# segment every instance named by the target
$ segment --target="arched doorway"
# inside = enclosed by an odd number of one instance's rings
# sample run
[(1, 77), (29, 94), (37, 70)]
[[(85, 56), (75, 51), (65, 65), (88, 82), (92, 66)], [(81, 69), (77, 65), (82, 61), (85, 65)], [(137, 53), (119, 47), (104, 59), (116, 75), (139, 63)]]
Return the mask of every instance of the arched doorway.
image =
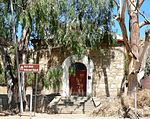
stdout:
[(86, 90), (87, 74), (87, 70), (85, 65), (81, 63), (77, 62), (72, 64), (71, 65), (69, 68), (69, 94), (71, 95), (86, 96)]
[[(94, 66), (93, 62), (89, 57), (85, 56), (84, 55), (79, 58), (75, 55), (71, 56), (70, 56), (65, 59), (62, 65), (63, 70), (62, 83), (62, 90), (61, 95), (64, 96), (70, 96), (69, 78), (70, 76), (69, 69), (71, 66), (73, 64), (79, 63), (79, 66), (84, 67), (83, 69), (86, 69), (86, 84), (85, 89), (86, 87), (85, 92), (86, 90), (85, 94), (86, 96), (91, 95), (92, 95), (92, 88), (93, 72)], [(74, 63), (72, 63), (73, 61)]]

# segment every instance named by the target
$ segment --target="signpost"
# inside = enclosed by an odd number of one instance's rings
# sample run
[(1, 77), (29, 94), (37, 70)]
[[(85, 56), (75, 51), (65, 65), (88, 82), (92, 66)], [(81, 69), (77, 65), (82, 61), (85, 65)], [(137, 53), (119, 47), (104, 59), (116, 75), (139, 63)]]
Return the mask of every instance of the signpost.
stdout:
[(19, 64), (19, 72), (39, 72), (39, 64)]
[[(35, 72), (35, 73), (39, 72), (39, 64), (19, 64), (19, 72)], [(35, 96), (34, 109), (34, 114), (35, 116), (36, 105), (36, 101), (37, 87), (37, 77), (36, 75), (36, 79), (35, 92)], [(33, 93), (32, 95), (33, 91), (31, 91), (30, 98), (30, 119), (31, 119), (32, 113), (31, 115), (32, 111), (32, 97)], [(22, 102), (21, 101), (21, 103), (22, 103)]]

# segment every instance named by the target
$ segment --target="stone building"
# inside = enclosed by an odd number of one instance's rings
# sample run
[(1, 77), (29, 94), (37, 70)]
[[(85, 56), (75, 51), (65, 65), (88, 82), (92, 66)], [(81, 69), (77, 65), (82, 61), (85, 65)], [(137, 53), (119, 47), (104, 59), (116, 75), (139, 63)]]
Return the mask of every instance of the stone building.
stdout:
[[(73, 55), (75, 56), (69, 56), (68, 54), (64, 54), (63, 50), (60, 48), (52, 49), (51, 54), (48, 53), (50, 52), (45, 52), (41, 53), (39, 60), (40, 68), (46, 70), (51, 67), (60, 66), (62, 66), (63, 71), (63, 75), (61, 79), (62, 83), (62, 85), (60, 89), (57, 93), (59, 93), (64, 96), (76, 95), (83, 96), (92, 96), (96, 97), (107, 96), (115, 96), (119, 95), (120, 91), (121, 83), (123, 79), (124, 75), (125, 57), (125, 49), (122, 45), (120, 46), (108, 48), (105, 48), (100, 51), (90, 51), (86, 54), (88, 55), (83, 55), (80, 57)], [(76, 71), (74, 73), (70, 73), (72, 72), (70, 70)]]

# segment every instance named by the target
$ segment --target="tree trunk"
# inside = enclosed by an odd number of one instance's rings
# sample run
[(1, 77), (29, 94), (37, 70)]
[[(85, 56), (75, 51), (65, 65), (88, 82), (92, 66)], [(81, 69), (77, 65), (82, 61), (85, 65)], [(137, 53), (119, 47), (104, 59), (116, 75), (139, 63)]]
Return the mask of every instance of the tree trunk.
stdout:
[(109, 87), (108, 80), (107, 72), (105, 67), (103, 68), (104, 78), (105, 88), (106, 96), (109, 97), (110, 97)]
[[(36, 90), (35, 92), (36, 88), (36, 80), (37, 80), (39, 75), (36, 73), (34, 73), (34, 80), (32, 80), (32, 84), (33, 94), (35, 94)], [(33, 53), (34, 61), (35, 64), (39, 64), (40, 51)], [(37, 81), (37, 83), (38, 83), (38, 82)]]
[(11, 58), (8, 53), (6, 49), (2, 46), (0, 46), (0, 50), (2, 54), (2, 61), (4, 66), (5, 72), (5, 78), (7, 82), (7, 87), (8, 99), (9, 109), (11, 110), (16, 108), (17, 106), (17, 101), (18, 93), (17, 89), (18, 91), (17, 83), (18, 81), (16, 77), (15, 79), (15, 77), (12, 70), (13, 69), (12, 65), (13, 67), (12, 63)]
[(144, 71), (147, 57), (149, 48), (150, 38), (150, 30), (147, 30), (145, 33), (145, 39), (144, 44), (141, 48), (140, 46), (141, 53), (139, 53), (139, 56), (138, 61), (135, 61), (135, 65), (133, 66), (134, 70), (131, 70), (133, 71), (129, 74), (128, 81), (129, 79), (128, 93), (131, 94), (132, 94), (133, 90), (134, 92), (135, 87), (139, 86), (137, 85), (140, 84), (140, 80), (144, 77)]
[[(23, 27), (22, 37), (21, 37), (19, 49), (20, 50), (19, 54), (20, 53), (19, 55), (20, 59), (19, 58), (19, 63), (26, 64), (27, 62), (27, 58), (28, 48), (28, 44), (30, 36), (30, 34), (29, 30), (27, 30), (24, 28)], [(26, 77), (24, 72), (23, 72), (19, 75), (21, 75), (21, 80), (22, 78), (21, 83), (22, 91), (21, 89), (22, 93), (23, 106), (24, 111), (25, 110), (26, 104), (26, 93), (25, 80), (28, 80), (24, 78)]]
[(137, 61), (139, 57), (139, 47), (138, 49), (139, 43), (139, 27), (138, 12), (135, 6), (136, 6), (136, 2), (132, 1), (132, 4), (130, 0), (128, 0), (128, 13), (130, 18), (129, 19), (130, 29), (129, 27), (130, 33), (130, 44), (131, 50), (135, 57), (132, 57), (130, 61), (129, 62), (129, 68), (128, 83), (128, 94), (132, 94), (133, 93), (135, 88), (137, 85), (137, 73), (138, 69), (136, 69)]
[[(145, 25), (150, 24), (150, 23), (145, 17), (145, 21), (141, 23), (139, 23), (139, 10), (144, 1), (145, 0), (124, 0), (123, 3), (123, 5), (121, 1), (123, 0), (120, 0), (120, 4), (119, 6), (118, 2), (114, 1), (116, 3), (118, 10), (118, 16), (116, 16), (116, 21), (117, 19), (119, 23), (121, 28), (124, 42), (128, 57), (128, 68), (126, 69), (128, 76), (128, 94), (132, 94), (136, 88), (138, 84), (138, 82), (144, 75), (144, 70), (146, 58), (147, 53), (148, 49), (149, 40), (145, 40), (144, 47), (142, 48), (142, 52), (141, 54), (139, 45), (140, 37), (140, 28)], [(130, 41), (130, 46), (129, 44), (129, 40), (125, 23), (125, 19), (126, 3), (128, 6), (129, 23)], [(148, 36), (146, 35), (146, 37), (150, 37)], [(142, 16), (144, 17), (143, 14)]]

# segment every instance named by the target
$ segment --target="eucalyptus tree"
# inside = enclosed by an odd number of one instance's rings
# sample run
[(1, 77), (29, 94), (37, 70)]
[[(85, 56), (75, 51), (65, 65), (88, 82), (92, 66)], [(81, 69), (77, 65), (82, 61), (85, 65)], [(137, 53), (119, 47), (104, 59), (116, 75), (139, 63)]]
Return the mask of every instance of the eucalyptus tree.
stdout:
[(11, 57), (10, 54), (11, 52), (14, 53), (14, 46), (12, 37), (12, 33), (13, 29), (12, 28), (12, 24), (13, 24), (10, 10), (10, 6), (9, 6), (7, 1), (5, 1), (1, 0), (0, 3), (1, 10), (0, 11), (0, 16), (1, 14), (0, 21), (0, 26), (1, 24), (0, 33), (0, 48), (1, 54), (3, 65), (4, 72), (5, 76), (5, 79), (7, 83), (8, 91), (7, 90), (8, 94), (8, 103), (10, 104), (9, 108), (12, 108), (14, 103), (13, 96), (12, 94), (14, 89), (15, 89), (15, 86), (12, 84), (16, 82), (16, 77), (14, 71), (13, 60), (10, 58), (13, 58), (13, 54)]
[[(40, 30), (42, 29), (41, 25), (45, 23), (43, 22), (49, 23), (42, 19), (43, 18), (44, 18), (44, 14), (42, 13), (39, 14), (40, 9), (44, 9), (46, 7), (43, 6), (48, 3), (50, 4), (53, 1), (50, 1), (44, 4), (44, 5), (42, 4), (43, 1), (25, 1), (21, 0), (11, 1), (13, 0), (8, 1), (2, 0), (0, 4), (1, 10), (1, 16), (2, 16), (0, 20), (1, 26), (2, 26), (0, 30), (1, 39), (1, 50), (2, 54), (1, 54), (3, 61), (4, 67), (5, 65), (6, 78), (8, 86), (8, 95), (9, 99), (8, 102), (10, 105), (11, 108), (13, 104), (15, 109), (17, 102), (16, 103), (17, 99), (16, 100), (13, 98), (17, 98), (17, 91), (14, 92), (14, 90), (19, 90), (17, 89), (19, 88), (14, 86), (17, 85), (17, 75), (18, 74), (13, 72), (16, 72), (11, 70), (17, 67), (14, 67), (17, 65), (13, 64), (12, 63), (12, 56), (10, 56), (8, 52), (11, 48), (10, 47), (16, 48), (17, 54), (19, 51), (19, 54), (26, 53), (24, 52), (28, 49), (28, 45), (30, 37), (30, 36), (32, 29), (32, 27), (35, 28), (33, 23), (32, 20), (37, 19), (36, 21), (36, 25), (38, 25), (38, 27), (36, 27), (36, 31), (38, 31), (38, 35), (41, 34)], [(22, 30), (22, 35), (20, 40), (17, 41), (16, 36), (18, 25), (21, 25), (22, 27), (21, 32)], [(16, 57), (15, 60), (16, 62), (18, 59), (18, 57)], [(36, 6), (37, 9), (32, 8)], [(24, 95), (24, 90), (22, 90), (22, 91)], [(18, 62), (21, 63), (22, 63), (22, 61)], [(43, 5), (42, 7), (39, 5)], [(15, 69), (16, 71), (17, 72), (17, 69)], [(18, 56), (18, 54), (15, 55)], [(21, 58), (20, 58), (21, 60), (23, 59)], [(23, 81), (22, 84), (24, 83)], [(25, 99), (25, 94), (24, 97)], [(4, 47), (5, 45), (5, 49)]]
[[(128, 93), (131, 94), (135, 91), (134, 90), (137, 86), (137, 81), (139, 81), (144, 75), (143, 71), (144, 71), (145, 66), (145, 62), (149, 45), (149, 35), (150, 31), (147, 31), (145, 35), (145, 43), (143, 43), (142, 47), (140, 47), (141, 43), (140, 42), (140, 28), (141, 28), (146, 25), (149, 25), (150, 23), (150, 22), (145, 15), (144, 12), (142, 12), (140, 8), (141, 8), (144, 2), (146, 3), (146, 0), (114, 0), (114, 3), (115, 1), (117, 7), (118, 13), (115, 18), (119, 23), (121, 29), (124, 42), (128, 57), (128, 69), (125, 70), (128, 72)], [(126, 24), (126, 21), (128, 15), (129, 17), (129, 24)], [(139, 17), (143, 17), (144, 20), (141, 23)], [(130, 29), (127, 29), (127, 25), (128, 27)], [(124, 13), (127, 11), (127, 14)]]
[[(10, 107), (12, 107), (11, 103), (12, 105), (17, 104), (16, 100), (12, 98), (18, 97), (17, 91), (14, 92), (14, 90), (18, 90), (17, 83), (17, 73), (13, 73), (16, 72), (11, 70), (17, 67), (14, 67), (17, 65), (13, 64), (12, 63), (12, 56), (10, 56), (8, 52), (10, 50), (9, 46), (10, 47), (16, 48), (17, 54), (15, 55), (17, 56), (20, 55), (19, 60), (18, 64), (19, 63), (25, 62), (25, 58), (23, 60), (21, 54), (25, 56), (28, 50), (29, 40), (33, 39), (31, 38), (36, 38), (37, 40), (41, 39), (45, 39), (45, 34), (47, 31), (46, 29), (50, 28), (49, 33), (53, 33), (52, 35), (53, 35), (56, 28), (57, 24), (57, 13), (54, 7), (56, 6), (55, 3), (57, 3), (53, 0), (32, 0), (34, 1), (19, 0), (11, 1), (13, 0), (8, 1), (2, 0), (0, 5), (1, 9), (1, 26), (2, 26), (0, 30), (1, 34), (1, 44), (2, 58), (4, 62), (3, 64), (7, 66), (4, 66), (9, 68), (10, 69), (5, 68), (6, 74), (8, 74), (8, 78), (7, 76), (6, 79), (8, 83), (8, 94)], [(21, 32), (21, 37), (20, 39), (16, 39), (16, 30), (18, 29), (19, 25), (22, 27)], [(21, 90), (24, 99), (22, 100), (25, 100), (25, 90)], [(4, 47), (3, 49), (4, 43), (5, 45), (7, 50), (5, 51)], [(24, 82), (22, 80), (21, 84), (24, 86)], [(7, 41), (8, 38), (8, 43), (2, 42), (3, 41)], [(18, 57), (15, 57), (16, 61), (18, 60)], [(15, 69), (16, 71), (17, 72), (17, 69)], [(16, 107), (15, 105), (14, 108)]]

